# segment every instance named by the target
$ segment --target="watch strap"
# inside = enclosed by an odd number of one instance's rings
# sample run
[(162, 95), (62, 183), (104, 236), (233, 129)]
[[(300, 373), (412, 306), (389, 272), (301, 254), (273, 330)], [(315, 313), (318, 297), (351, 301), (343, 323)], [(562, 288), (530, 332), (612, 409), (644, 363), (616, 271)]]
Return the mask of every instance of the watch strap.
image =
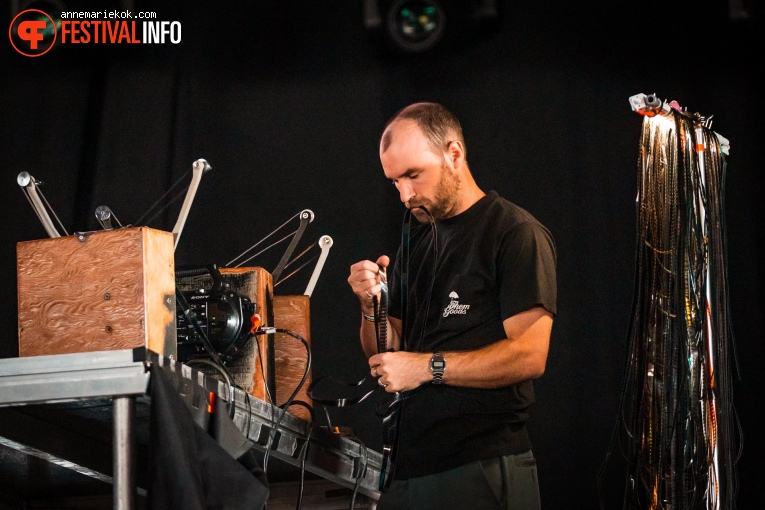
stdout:
[(443, 377), (446, 365), (443, 355), (439, 352), (435, 352), (432, 356), (430, 362), (430, 369), (433, 375), (432, 384), (443, 384)]

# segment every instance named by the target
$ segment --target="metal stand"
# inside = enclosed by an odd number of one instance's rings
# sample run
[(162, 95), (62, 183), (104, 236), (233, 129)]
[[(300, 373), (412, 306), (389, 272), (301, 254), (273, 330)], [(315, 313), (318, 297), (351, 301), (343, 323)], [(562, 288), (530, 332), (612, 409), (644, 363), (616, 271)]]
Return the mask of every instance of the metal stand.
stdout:
[(113, 509), (118, 510), (132, 510), (135, 506), (136, 483), (135, 460), (135, 442), (133, 429), (135, 418), (135, 397), (129, 396), (122, 396), (113, 398)]
[[(143, 434), (149, 424), (150, 401), (147, 396), (149, 378), (148, 363), (158, 363), (172, 375), (171, 379), (186, 403), (193, 406), (195, 391), (211, 391), (234, 406), (233, 424), (253, 443), (253, 449), (263, 453), (268, 449), (278, 411), (270, 404), (236, 389), (232, 395), (228, 385), (178, 362), (149, 352), (145, 357), (131, 350), (120, 350), (5, 359), (0, 359), (0, 478), (3, 492), (17, 489), (18, 494), (44, 494), (48, 491), (71, 492), (72, 486), (83, 488), (82, 494), (93, 493), (103, 494), (101, 483), (112, 483), (113, 509), (132, 510), (141, 505), (138, 496), (147, 496), (145, 487), (138, 487), (144, 473), (137, 471), (140, 450), (150, 439)], [(288, 413), (283, 417), (274, 436), (279, 438), (271, 445), (270, 456), (293, 466), (301, 466), (327, 480), (375, 500), (379, 498), (377, 487), (382, 459), (380, 453), (368, 449), (359, 442), (321, 428), (311, 429), (306, 421)], [(92, 448), (91, 437), (105, 445), (104, 435), (111, 435), (112, 455), (100, 448)], [(310, 440), (310, 448), (306, 449), (304, 463), (301, 457), (305, 443)], [(45, 477), (32, 477), (29, 473), (46, 472)], [(35, 408), (25, 412), (26, 406)]]

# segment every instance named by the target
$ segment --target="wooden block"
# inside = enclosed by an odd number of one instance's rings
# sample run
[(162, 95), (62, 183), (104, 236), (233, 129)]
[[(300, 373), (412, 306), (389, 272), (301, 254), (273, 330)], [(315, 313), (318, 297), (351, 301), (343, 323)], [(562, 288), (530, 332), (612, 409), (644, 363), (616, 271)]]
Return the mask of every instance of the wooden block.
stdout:
[[(286, 402), (301, 380), (305, 372), (307, 360), (306, 348), (300, 340), (285, 333), (277, 333), (275, 337), (274, 352), (275, 379), (276, 387), (276, 402), (280, 405)], [(303, 337), (310, 344), (310, 297), (305, 295), (276, 295), (273, 300), (274, 322), (275, 327), (292, 331)], [(308, 377), (295, 398), (312, 405), (312, 401), (308, 396), (306, 391), (311, 382), (311, 374), (309, 369)], [(288, 412), (306, 420), (310, 421), (310, 412), (302, 406), (291, 406)]]
[(135, 227), (17, 243), (19, 357), (29, 356), (126, 349), (143, 347), (167, 356), (176, 356), (176, 334), (174, 252), (173, 237), (171, 233), (143, 227)]

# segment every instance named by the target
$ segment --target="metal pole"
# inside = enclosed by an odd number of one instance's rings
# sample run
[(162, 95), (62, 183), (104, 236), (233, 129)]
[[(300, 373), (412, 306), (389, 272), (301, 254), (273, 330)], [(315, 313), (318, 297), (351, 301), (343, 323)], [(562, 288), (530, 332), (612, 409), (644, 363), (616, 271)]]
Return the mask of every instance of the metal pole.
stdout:
[(135, 418), (135, 396), (121, 396), (113, 398), (113, 510), (133, 510), (135, 506), (136, 483), (135, 460), (135, 443), (133, 429)]

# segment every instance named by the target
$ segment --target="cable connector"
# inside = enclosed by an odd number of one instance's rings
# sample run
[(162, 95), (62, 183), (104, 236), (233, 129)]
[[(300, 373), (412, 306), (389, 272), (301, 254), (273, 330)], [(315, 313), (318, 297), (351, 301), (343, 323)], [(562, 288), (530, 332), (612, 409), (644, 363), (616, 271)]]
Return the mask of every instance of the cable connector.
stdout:
[(269, 334), (273, 334), (277, 333), (277, 328), (273, 327), (265, 326), (261, 326), (256, 329), (253, 333), (253, 334), (258, 335)]

